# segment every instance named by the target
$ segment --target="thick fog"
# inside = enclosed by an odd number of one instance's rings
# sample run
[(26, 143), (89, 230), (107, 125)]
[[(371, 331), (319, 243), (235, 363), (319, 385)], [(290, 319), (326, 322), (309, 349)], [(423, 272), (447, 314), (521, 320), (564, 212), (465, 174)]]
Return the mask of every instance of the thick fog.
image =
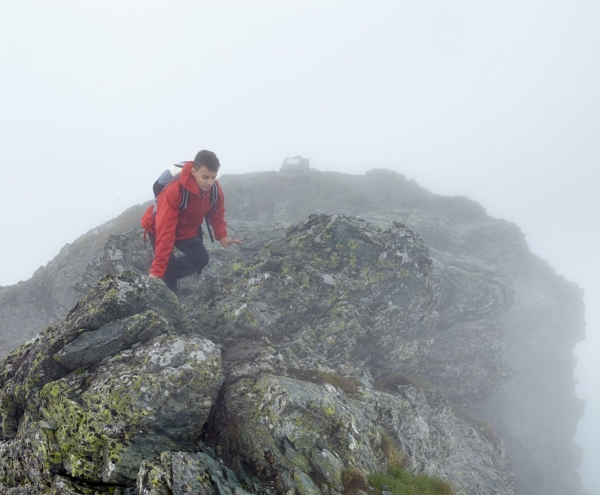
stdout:
[(199, 149), (214, 150), (220, 158), (224, 174), (278, 169), (285, 156), (304, 155), (314, 168), (359, 174), (377, 166), (394, 169), (436, 193), (467, 196), (481, 203), (492, 216), (515, 222), (526, 234), (531, 249), (586, 292), (588, 336), (576, 349), (578, 394), (589, 402), (576, 439), (585, 450), (581, 471), (586, 489), (599, 494), (594, 470), (600, 463), (600, 392), (597, 359), (600, 349), (600, 243), (598, 229), (600, 173), (600, 3), (594, 0), (553, 2), (526, 0), (495, 2), (467, 1), (258, 1), (98, 2), (21, 0), (0, 5), (0, 161), (1, 286), (27, 279), (68, 242), (133, 205), (151, 198), (151, 183), (168, 164), (192, 158)]

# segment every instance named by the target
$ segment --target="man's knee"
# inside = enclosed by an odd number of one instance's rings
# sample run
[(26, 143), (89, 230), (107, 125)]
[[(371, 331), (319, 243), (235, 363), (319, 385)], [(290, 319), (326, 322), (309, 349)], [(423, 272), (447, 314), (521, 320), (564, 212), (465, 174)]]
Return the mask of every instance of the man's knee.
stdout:
[(194, 264), (199, 271), (203, 269), (207, 265), (209, 261), (209, 256), (207, 251), (201, 239), (196, 237), (193, 242), (191, 246), (191, 252)]
[(203, 269), (204, 267), (208, 265), (209, 260), (209, 256), (207, 250), (202, 245), (202, 249), (195, 253), (194, 262), (198, 270), (199, 271)]

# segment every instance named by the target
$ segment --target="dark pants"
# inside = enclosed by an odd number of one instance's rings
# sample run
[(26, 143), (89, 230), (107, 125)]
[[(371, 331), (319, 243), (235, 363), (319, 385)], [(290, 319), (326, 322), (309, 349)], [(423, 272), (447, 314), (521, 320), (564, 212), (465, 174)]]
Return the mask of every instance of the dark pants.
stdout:
[[(174, 253), (171, 253), (163, 280), (173, 292), (177, 292), (177, 283), (178, 279), (186, 277), (194, 273), (198, 273), (208, 264), (209, 256), (201, 238), (196, 236), (192, 238), (183, 240), (179, 240), (175, 242), (175, 248), (182, 252), (183, 256), (176, 257)], [(155, 239), (153, 235), (149, 236), (154, 249)]]

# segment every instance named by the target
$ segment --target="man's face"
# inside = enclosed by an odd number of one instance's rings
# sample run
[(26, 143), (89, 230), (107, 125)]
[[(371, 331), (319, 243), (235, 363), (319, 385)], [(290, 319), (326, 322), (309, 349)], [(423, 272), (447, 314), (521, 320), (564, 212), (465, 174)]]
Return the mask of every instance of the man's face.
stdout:
[(197, 184), (202, 191), (208, 192), (212, 187), (215, 181), (217, 176), (217, 172), (213, 172), (203, 165), (198, 169), (192, 168), (191, 172), (195, 179)]

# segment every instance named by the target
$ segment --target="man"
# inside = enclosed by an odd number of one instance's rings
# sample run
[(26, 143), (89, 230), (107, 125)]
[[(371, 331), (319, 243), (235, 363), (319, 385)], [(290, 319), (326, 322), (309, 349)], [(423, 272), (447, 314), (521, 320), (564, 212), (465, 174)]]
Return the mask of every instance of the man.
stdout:
[[(155, 254), (149, 276), (163, 279), (170, 289), (177, 293), (177, 281), (182, 278), (201, 271), (208, 263), (209, 256), (198, 231), (206, 216), (214, 232), (215, 237), (226, 250), (233, 244), (242, 244), (242, 239), (233, 239), (228, 237), (224, 217), (224, 195), (216, 178), (221, 163), (212, 151), (202, 150), (196, 156), (193, 162), (185, 162), (179, 176), (167, 184), (158, 195), (156, 204), (147, 208), (140, 223), (149, 234)], [(184, 256), (176, 258), (173, 252), (175, 247), (182, 252)]]

